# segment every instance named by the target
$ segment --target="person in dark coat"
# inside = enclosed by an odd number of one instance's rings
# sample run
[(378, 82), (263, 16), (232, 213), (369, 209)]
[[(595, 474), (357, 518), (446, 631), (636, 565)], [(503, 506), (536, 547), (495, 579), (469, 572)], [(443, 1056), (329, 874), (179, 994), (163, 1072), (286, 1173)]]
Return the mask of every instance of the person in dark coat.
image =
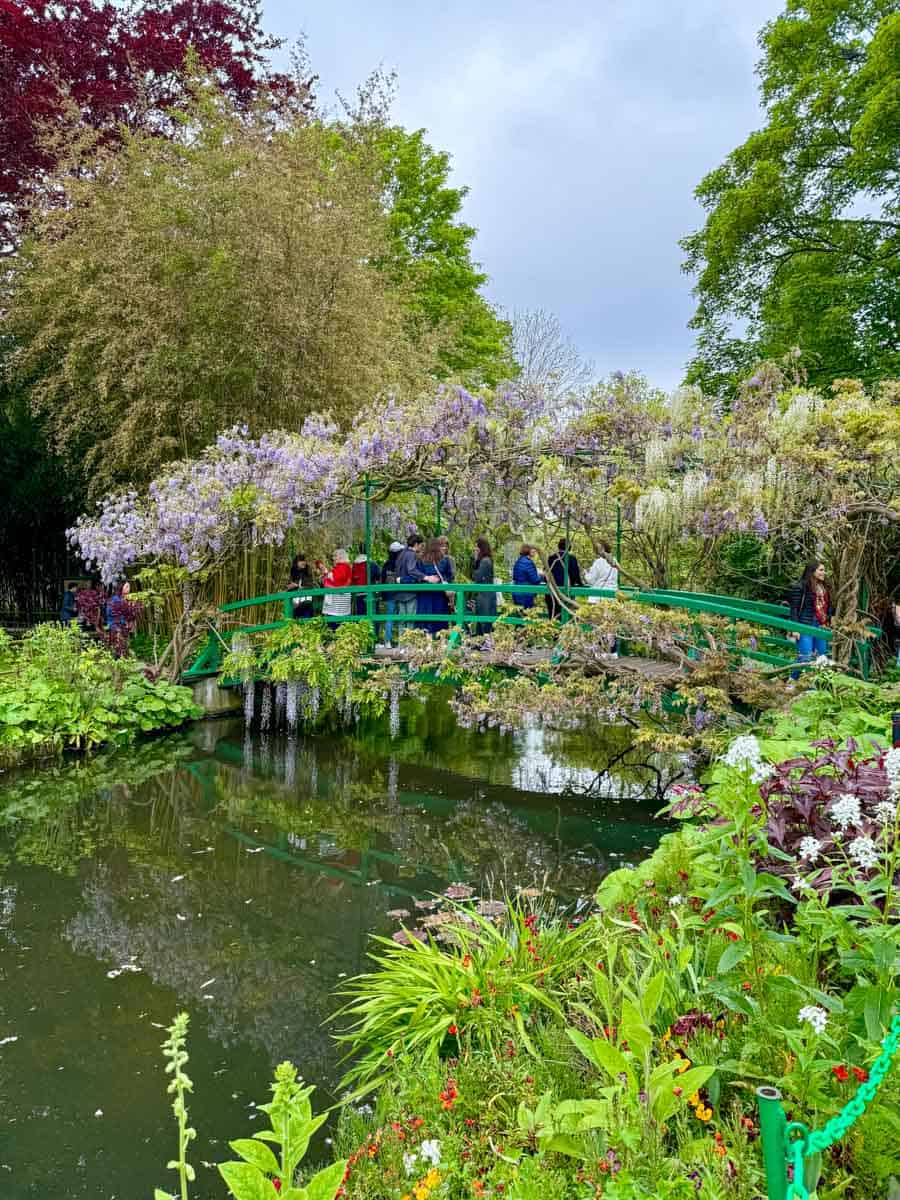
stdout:
[[(475, 558), (472, 578), (475, 584), (494, 584), (493, 552), (489, 543), (485, 537), (479, 537), (476, 542)], [(474, 598), (474, 608), (477, 615), (487, 617), (497, 617), (497, 593), (477, 592)], [(475, 634), (483, 636), (490, 633), (493, 622), (479, 622), (474, 625)]]
[(298, 553), (293, 558), (290, 571), (290, 577), (293, 589), (297, 590), (300, 594), (292, 600), (293, 619), (308, 619), (314, 617), (314, 603), (312, 595), (304, 594), (305, 589), (310, 589), (316, 586), (309, 562), (302, 553)]
[(60, 614), (60, 621), (63, 626), (67, 626), (74, 620), (78, 619), (77, 597), (78, 585), (65, 587)]
[[(513, 583), (529, 585), (539, 585), (542, 581), (541, 573), (533, 560), (533, 556), (536, 552), (536, 548), (528, 544), (523, 544), (520, 548), (519, 556), (514, 565), (513, 572)], [(511, 594), (513, 602), (523, 608), (533, 608), (535, 601), (534, 593), (514, 593)]]
[[(549, 564), (551, 574), (556, 585), (561, 592), (565, 590), (566, 568), (566, 561), (568, 557), (568, 582), (571, 587), (581, 587), (585, 586), (578, 561), (576, 557), (569, 547), (566, 539), (559, 539), (557, 552), (550, 557)], [(560, 613), (560, 607), (553, 596), (548, 594), (546, 598), (548, 614), (551, 618), (555, 618)]]
[(814, 655), (826, 655), (828, 651), (828, 641), (816, 636), (814, 630), (828, 626), (833, 615), (833, 607), (826, 579), (824, 563), (816, 559), (807, 565), (800, 581), (792, 587), (789, 596), (790, 620), (812, 627), (810, 633), (794, 634), (798, 644), (798, 662), (811, 662)]
[[(431, 539), (425, 547), (416, 565), (423, 578), (423, 582), (436, 583), (453, 583), (453, 569), (450, 560), (444, 553), (444, 549), (440, 539)], [(438, 590), (421, 591), (417, 597), (417, 614), (424, 615), (444, 616), (449, 614), (449, 607), (446, 592)], [(434, 636), (440, 631), (448, 628), (448, 621), (438, 619), (420, 623)]]

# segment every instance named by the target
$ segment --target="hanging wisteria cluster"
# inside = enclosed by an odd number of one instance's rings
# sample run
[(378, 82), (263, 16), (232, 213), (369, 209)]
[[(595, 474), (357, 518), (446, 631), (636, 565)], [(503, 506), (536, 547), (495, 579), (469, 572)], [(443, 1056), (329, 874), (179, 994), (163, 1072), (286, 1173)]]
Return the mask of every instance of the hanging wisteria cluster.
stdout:
[(199, 458), (175, 464), (151, 484), (143, 496), (132, 490), (99, 502), (97, 513), (83, 517), (69, 533), (70, 541), (86, 562), (96, 567), (107, 584), (119, 580), (130, 565), (144, 561), (167, 562), (196, 572), (227, 555), (237, 545), (280, 545), (293, 525), (321, 519), (325, 514), (358, 498), (362, 481), (371, 476), (375, 490), (388, 491), (393, 483), (425, 481), (440, 475), (450, 459), (484, 440), (487, 413), (484, 399), (461, 388), (440, 388), (428, 402), (409, 407), (389, 398), (368, 421), (352, 430), (344, 439), (324, 417), (309, 418), (299, 434), (275, 431), (254, 439), (245, 428), (232, 428)]

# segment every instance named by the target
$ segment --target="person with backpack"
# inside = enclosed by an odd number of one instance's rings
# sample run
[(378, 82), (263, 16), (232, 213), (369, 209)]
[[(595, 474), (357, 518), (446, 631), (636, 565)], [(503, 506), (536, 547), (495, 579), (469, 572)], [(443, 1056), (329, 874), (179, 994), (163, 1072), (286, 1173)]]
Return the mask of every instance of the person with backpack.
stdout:
[[(429, 541), (421, 553), (416, 565), (423, 577), (423, 582), (436, 583), (452, 583), (454, 576), (452, 564), (445, 551), (442, 539), (434, 538)], [(417, 614), (441, 616), (450, 614), (446, 591), (421, 591), (417, 598)], [(440, 631), (448, 628), (448, 622), (437, 619), (424, 623), (433, 637)]]

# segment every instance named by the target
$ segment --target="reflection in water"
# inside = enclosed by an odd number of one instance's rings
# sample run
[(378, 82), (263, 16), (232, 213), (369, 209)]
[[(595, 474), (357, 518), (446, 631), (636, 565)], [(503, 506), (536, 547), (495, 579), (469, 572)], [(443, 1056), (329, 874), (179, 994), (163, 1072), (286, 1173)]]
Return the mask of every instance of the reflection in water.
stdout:
[[(162, 1182), (172, 1137), (158, 1051), (162, 1027), (180, 1007), (193, 1014), (192, 1060), (199, 1159), (223, 1158), (222, 1139), (247, 1134), (254, 1099), (263, 1099), (272, 1063), (288, 1056), (326, 1090), (338, 1072), (327, 1020), (341, 979), (364, 968), (369, 934), (394, 929), (387, 912), (460, 879), (496, 896), (504, 886), (544, 884), (567, 898), (590, 892), (609, 867), (640, 858), (660, 835), (651, 815), (658, 803), (660, 763), (647, 769), (630, 762), (626, 735), (612, 730), (609, 745), (593, 749), (544, 740), (534, 731), (516, 738), (461, 732), (441, 711), (412, 708), (393, 741), (379, 727), (341, 738), (267, 735), (247, 739), (241, 726), (211, 723), (122, 755), (103, 756), (22, 776), (0, 789), (0, 1103), (9, 1117), (0, 1128), (0, 1195), (19, 1198), (53, 1188), (65, 1196), (138, 1197)], [(196, 1197), (221, 1195), (211, 1170), (200, 1177)]]

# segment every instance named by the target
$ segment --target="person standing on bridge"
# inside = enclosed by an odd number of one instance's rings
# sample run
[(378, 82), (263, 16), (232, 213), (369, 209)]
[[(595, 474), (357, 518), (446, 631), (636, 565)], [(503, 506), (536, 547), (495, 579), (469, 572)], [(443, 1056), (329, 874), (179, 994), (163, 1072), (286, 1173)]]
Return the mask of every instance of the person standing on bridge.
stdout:
[[(479, 537), (476, 542), (474, 566), (472, 577), (475, 584), (494, 584), (494, 571), (493, 554), (489, 541), (484, 537)], [(474, 599), (474, 607), (476, 615), (488, 617), (497, 617), (497, 594), (492, 592), (477, 592)], [(475, 625), (475, 634), (482, 636), (490, 633), (493, 622), (480, 622)]]
[[(825, 566), (820, 560), (814, 560), (807, 565), (800, 581), (791, 588), (789, 599), (790, 620), (815, 628), (824, 628), (829, 624), (834, 612), (826, 579)], [(827, 655), (828, 642), (811, 632), (799, 634), (795, 633), (788, 635), (796, 639), (798, 644), (797, 662), (807, 663), (812, 661), (814, 655)]]
[[(434, 538), (428, 542), (416, 565), (423, 576), (423, 582), (432, 583), (453, 583), (453, 567), (449, 558), (445, 553), (442, 539)], [(417, 614), (443, 616), (449, 614), (447, 592), (426, 590), (418, 593)], [(424, 623), (433, 636), (449, 626), (447, 621), (433, 620)]]
[[(569, 586), (579, 588), (585, 586), (582, 577), (580, 565), (566, 539), (560, 539), (558, 543), (557, 552), (550, 557), (549, 564), (550, 572), (556, 585), (560, 592), (565, 591), (567, 573)], [(555, 598), (551, 593), (546, 598), (549, 618), (555, 618), (559, 616), (560, 608)]]
[[(533, 559), (537, 548), (525, 543), (520, 548), (519, 556), (514, 565), (513, 572), (513, 583), (536, 586), (542, 583), (542, 575)], [(513, 603), (523, 608), (534, 608), (535, 598), (534, 593), (512, 593)]]
[(314, 605), (312, 595), (304, 594), (305, 590), (315, 587), (313, 575), (308, 561), (303, 553), (297, 553), (291, 562), (290, 576), (292, 587), (298, 591), (299, 595), (292, 600), (293, 619), (308, 619), (314, 617)]
[[(345, 588), (351, 586), (352, 574), (347, 549), (336, 549), (333, 556), (333, 567), (324, 575), (323, 584), (324, 589)], [(323, 617), (345, 617), (351, 615), (351, 596), (349, 592), (335, 592), (324, 595), (322, 613)], [(329, 627), (333, 630), (337, 630), (339, 621), (328, 621)]]
[[(427, 581), (437, 583), (437, 576), (427, 579), (419, 567), (419, 558), (424, 544), (421, 536), (417, 533), (409, 536), (407, 546), (398, 553), (396, 563), (397, 582), (403, 584), (416, 584)], [(416, 592), (401, 592), (396, 594), (398, 617), (416, 614), (418, 610)]]
[[(390, 543), (388, 556), (384, 563), (381, 573), (383, 584), (396, 584), (398, 580), (398, 560), (404, 549), (403, 543), (396, 541)], [(397, 613), (397, 593), (388, 591), (385, 595), (385, 611), (389, 617)], [(392, 645), (393, 623), (390, 619), (385, 622), (384, 629), (384, 645), (388, 646)]]

